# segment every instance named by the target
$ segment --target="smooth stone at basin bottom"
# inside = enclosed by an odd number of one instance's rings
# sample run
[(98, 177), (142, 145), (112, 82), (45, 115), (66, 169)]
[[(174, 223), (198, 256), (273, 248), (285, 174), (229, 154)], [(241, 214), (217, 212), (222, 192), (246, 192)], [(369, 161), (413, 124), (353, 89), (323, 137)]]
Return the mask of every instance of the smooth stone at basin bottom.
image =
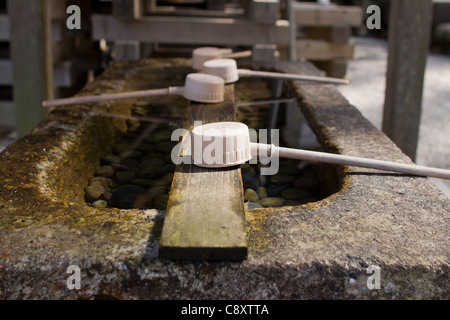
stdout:
[(286, 200), (282, 198), (278, 197), (269, 197), (264, 199), (263, 199), (258, 202), (261, 205), (265, 207), (276, 207), (283, 206), (283, 205)]
[(101, 195), (105, 192), (105, 188), (101, 185), (94, 184), (96, 185), (90, 185), (86, 188), (85, 193), (87, 199), (91, 201), (96, 200), (101, 197)]
[(267, 189), (265, 187), (261, 187), (257, 189), (257, 194), (259, 198), (259, 200), (261, 200), (267, 197), (268, 197)]
[(259, 200), (258, 194), (257, 194), (255, 190), (251, 189), (246, 189), (244, 193), (244, 200), (247, 201), (254, 202), (258, 202)]

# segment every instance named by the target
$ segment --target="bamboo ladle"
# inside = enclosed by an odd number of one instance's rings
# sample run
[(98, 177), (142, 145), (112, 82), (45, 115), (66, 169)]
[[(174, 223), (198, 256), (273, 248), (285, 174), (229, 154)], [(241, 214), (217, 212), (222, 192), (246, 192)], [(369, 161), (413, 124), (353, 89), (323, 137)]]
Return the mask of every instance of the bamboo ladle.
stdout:
[(204, 62), (202, 70), (204, 74), (216, 75), (224, 79), (225, 83), (230, 83), (235, 82), (240, 78), (244, 78), (254, 77), (263, 78), (280, 79), (297, 80), (335, 84), (350, 84), (349, 80), (336, 78), (315, 76), (295, 74), (281, 73), (273, 72), (257, 71), (246, 69), (238, 69), (236, 61), (232, 59), (215, 59)]
[(252, 154), (263, 154), (269, 157), (276, 156), (300, 160), (314, 161), (335, 164), (345, 165), (368, 168), (421, 176), (426, 176), (444, 179), (450, 179), (450, 170), (379, 160), (304, 150), (298, 149), (279, 147), (272, 144), (268, 144), (254, 143), (250, 142), (248, 127), (245, 124), (237, 122), (217, 122), (195, 127), (191, 132), (191, 157), (193, 164), (201, 167), (214, 168), (227, 167), (242, 164), (248, 161), (252, 158)]
[(218, 76), (195, 73), (187, 74), (184, 87), (170, 87), (166, 88), (127, 92), (113, 93), (90, 96), (84, 96), (42, 101), (42, 107), (51, 107), (65, 105), (79, 104), (112, 100), (116, 100), (134, 98), (139, 98), (164, 95), (181, 95), (187, 99), (193, 101), (205, 103), (216, 103), (224, 101), (224, 80)]

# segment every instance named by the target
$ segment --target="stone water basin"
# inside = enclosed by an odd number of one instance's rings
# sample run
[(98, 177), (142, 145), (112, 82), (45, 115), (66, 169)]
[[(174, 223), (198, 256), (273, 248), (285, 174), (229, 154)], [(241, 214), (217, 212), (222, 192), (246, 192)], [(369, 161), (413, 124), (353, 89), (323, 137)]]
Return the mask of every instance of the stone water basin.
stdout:
[[(128, 151), (118, 147), (127, 138), (132, 144), (140, 133), (136, 121), (122, 118), (146, 106), (137, 100), (81, 106), (56, 108), (38, 127), (0, 154), (0, 298), (8, 299), (281, 299), (449, 299), (448, 281), (449, 263), (448, 238), (450, 201), (429, 179), (351, 167), (294, 164), (298, 180), (308, 172), (320, 181), (314, 200), (303, 204), (281, 203), (281, 207), (254, 208), (245, 212), (248, 247), (248, 259), (238, 262), (178, 262), (158, 259), (158, 243), (164, 219), (164, 210), (153, 199), (141, 207), (97, 203), (98, 199), (86, 199), (86, 189), (102, 167), (107, 165), (105, 157)], [(373, 126), (330, 85), (307, 85), (291, 82), (285, 92), (297, 94), (302, 112), (324, 151), (410, 163), (411, 161), (387, 137)], [(146, 60), (130, 63), (117, 63), (79, 94), (90, 94), (182, 85), (184, 78), (182, 70), (189, 73), (189, 59)], [(254, 67), (318, 75), (318, 71), (309, 63), (278, 62)], [(159, 105), (163, 114), (170, 105), (171, 121), (179, 121), (187, 102), (170, 96), (166, 102), (160, 96), (152, 105)], [(66, 286), (68, 268), (73, 264), (81, 269), (81, 289), (72, 290)], [(380, 269), (380, 288), (368, 288), (369, 266), (376, 266)], [(164, 126), (153, 128), (153, 132), (166, 140), (168, 134)], [(258, 168), (243, 166), (243, 175), (256, 176)], [(124, 157), (129, 167), (135, 167), (137, 159)], [(120, 175), (124, 182), (128, 183), (132, 172)], [(156, 149), (160, 141), (147, 143)], [(170, 164), (162, 158), (161, 168)]]

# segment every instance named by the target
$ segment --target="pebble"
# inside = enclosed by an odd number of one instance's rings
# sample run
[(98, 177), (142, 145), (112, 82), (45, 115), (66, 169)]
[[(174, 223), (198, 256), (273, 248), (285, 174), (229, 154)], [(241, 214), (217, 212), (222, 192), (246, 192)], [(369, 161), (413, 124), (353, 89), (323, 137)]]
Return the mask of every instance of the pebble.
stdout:
[(152, 187), (147, 190), (144, 194), (140, 195), (136, 201), (135, 207), (138, 208), (146, 208), (151, 207), (153, 203), (152, 202), (154, 198), (158, 196), (167, 192), (167, 190), (165, 186), (155, 186), (157, 187)]
[(300, 188), (306, 190), (314, 190), (318, 188), (319, 186), (319, 182), (314, 177), (308, 176), (301, 176), (294, 181), (293, 186), (296, 188)]
[(89, 185), (101, 185), (106, 189), (108, 189), (112, 184), (112, 179), (104, 177), (95, 177), (91, 179), (90, 178)]
[(386, 294), (390, 294), (393, 293), (395, 289), (395, 285), (394, 285), (390, 282), (384, 287), (384, 291)]
[(279, 207), (283, 205), (285, 201), (285, 199), (278, 197), (268, 197), (266, 198), (261, 200), (257, 203), (265, 207)]
[(259, 187), (257, 190), (257, 194), (260, 200), (265, 198), (268, 197), (267, 189), (264, 187)]
[(85, 193), (85, 194), (88, 200), (93, 201), (99, 199), (104, 192), (105, 192), (105, 188), (101, 185), (90, 185), (86, 188)]
[(258, 195), (256, 191), (252, 189), (246, 189), (244, 193), (244, 200), (247, 201), (254, 202), (258, 202), (259, 200), (259, 199)]
[(96, 172), (95, 174), (98, 176), (104, 177), (108, 178), (113, 176), (114, 175), (114, 171), (113, 167), (109, 166), (101, 166)]
[(128, 167), (122, 164), (118, 163), (112, 163), (111, 166), (115, 171), (120, 170), (127, 170), (128, 168)]
[(107, 201), (103, 200), (97, 200), (92, 203), (93, 206), (97, 208), (106, 208), (108, 204)]
[(104, 156), (101, 160), (107, 163), (112, 164), (112, 163), (119, 164), (121, 162), (121, 158), (118, 157), (118, 156), (111, 154), (107, 154), (109, 155)]
[(282, 191), (281, 196), (286, 199), (291, 200), (298, 199), (302, 199), (310, 197), (312, 195), (311, 192), (305, 190), (293, 188), (289, 188)]
[(244, 204), (245, 210), (248, 210), (260, 208), (264, 208), (263, 206), (258, 203), (254, 202), (245, 202)]

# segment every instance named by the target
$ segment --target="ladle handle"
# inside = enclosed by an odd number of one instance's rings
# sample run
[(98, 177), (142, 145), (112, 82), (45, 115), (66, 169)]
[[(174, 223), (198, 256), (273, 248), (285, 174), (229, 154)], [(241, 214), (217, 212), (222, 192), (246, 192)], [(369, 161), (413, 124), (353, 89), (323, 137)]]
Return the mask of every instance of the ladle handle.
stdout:
[(269, 78), (282, 79), (295, 80), (299, 80), (317, 82), (337, 84), (350, 84), (349, 80), (345, 79), (332, 78), (328, 77), (313, 76), (283, 73), (270, 72), (249, 70), (247, 69), (238, 69), (238, 73), (239, 77), (250, 77)]
[(250, 57), (252, 55), (252, 51), (248, 50), (246, 51), (237, 52), (224, 54), (223, 53), (222, 58), (241, 58)]
[(274, 153), (281, 157), (301, 160), (323, 162), (325, 163), (345, 165), (375, 169), (401, 173), (445, 179), (450, 179), (450, 170), (408, 164), (404, 164), (395, 162), (371, 159), (335, 154), (297, 149), (278, 147), (274, 145), (255, 143), (251, 143), (252, 153), (258, 152), (259, 153), (270, 156)]
[(45, 107), (51, 107), (65, 105), (80, 104), (87, 103), (104, 101), (109, 100), (116, 100), (134, 98), (140, 98), (152, 96), (165, 95), (175, 95), (183, 93), (184, 87), (168, 87), (170, 88), (145, 90), (139, 91), (125, 92), (105, 94), (90, 96), (85, 96), (65, 98), (61, 99), (49, 100), (43, 101), (42, 106)]

